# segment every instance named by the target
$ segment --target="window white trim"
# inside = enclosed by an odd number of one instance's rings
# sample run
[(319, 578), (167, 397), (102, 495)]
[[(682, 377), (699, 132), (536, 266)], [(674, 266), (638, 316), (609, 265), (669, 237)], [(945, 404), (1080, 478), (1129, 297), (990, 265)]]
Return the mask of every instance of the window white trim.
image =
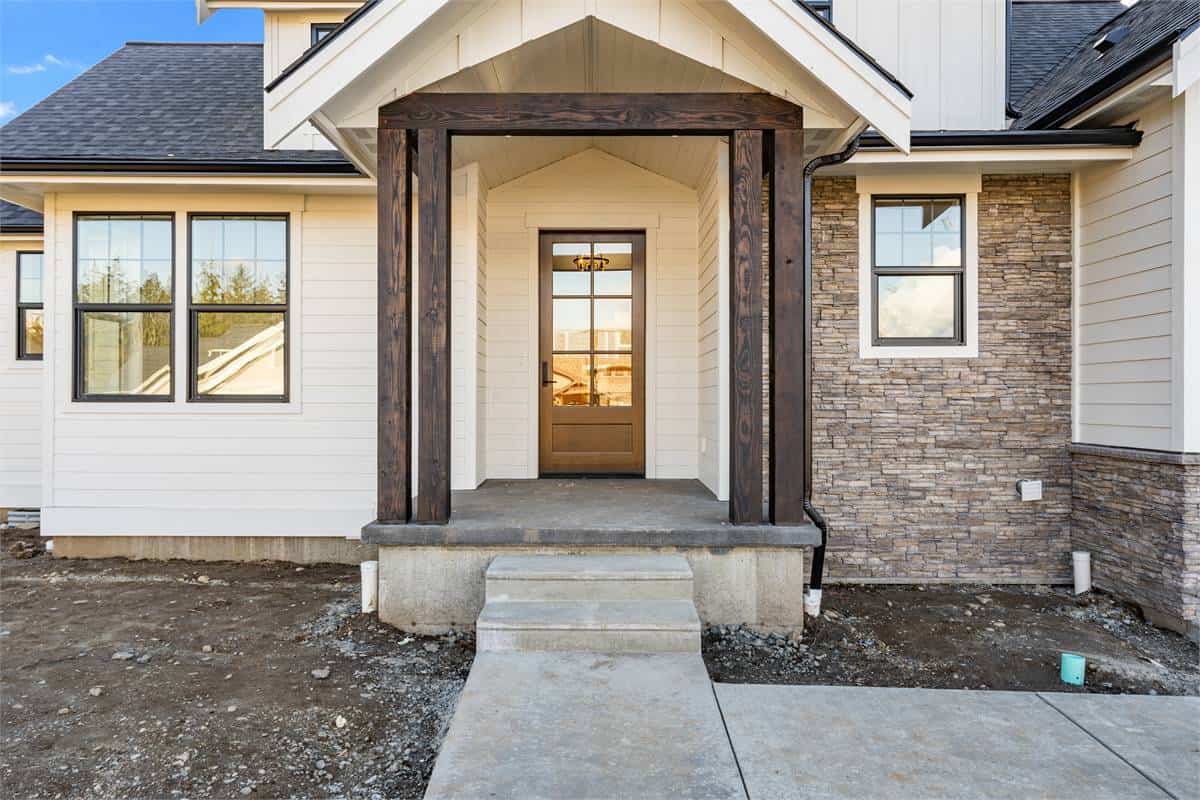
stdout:
[[(978, 295), (978, 210), (981, 176), (975, 172), (937, 175), (877, 175), (856, 177), (859, 197), (859, 357), (863, 359), (898, 358), (974, 358), (979, 356)], [(963, 319), (964, 343), (960, 345), (938, 346), (880, 346), (873, 343), (871, 320), (873, 315), (872, 274), (873, 232), (872, 197), (876, 195), (930, 195), (965, 195), (964, 222), (966, 226), (963, 286)]]

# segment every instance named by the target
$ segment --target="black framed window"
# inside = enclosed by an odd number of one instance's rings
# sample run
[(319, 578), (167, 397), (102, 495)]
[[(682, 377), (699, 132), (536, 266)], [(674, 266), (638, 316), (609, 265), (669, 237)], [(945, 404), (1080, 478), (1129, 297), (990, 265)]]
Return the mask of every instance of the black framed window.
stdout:
[(833, 0), (807, 0), (807, 4), (811, 9), (819, 14), (832, 23), (832, 12)]
[(287, 215), (195, 215), (190, 216), (189, 323), (190, 334), (189, 399), (193, 401), (228, 402), (286, 402), (289, 394), (288, 310), (289, 300), (289, 219)]
[(43, 256), (42, 252), (20, 251), (16, 253), (17, 300), (16, 305), (17, 348), (16, 354), (17, 360), (42, 360), (44, 351)]
[(963, 311), (965, 234), (963, 196), (874, 196), (873, 201), (872, 295), (873, 301), (872, 331), (875, 345), (960, 345), (964, 343)]
[(338, 27), (340, 23), (313, 23), (310, 27), (310, 46), (314, 46)]
[(174, 241), (174, 222), (171, 214), (88, 214), (75, 214), (74, 320), (75, 324), (75, 396), (76, 400), (169, 401), (173, 395), (172, 356)]

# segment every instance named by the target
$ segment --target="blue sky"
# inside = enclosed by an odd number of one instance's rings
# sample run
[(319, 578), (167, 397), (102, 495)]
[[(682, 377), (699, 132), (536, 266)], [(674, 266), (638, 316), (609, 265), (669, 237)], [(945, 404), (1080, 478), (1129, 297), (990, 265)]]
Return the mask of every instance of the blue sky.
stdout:
[(197, 26), (194, 0), (0, 0), (0, 125), (30, 107), (129, 41), (262, 41), (262, 12), (255, 10), (221, 10)]

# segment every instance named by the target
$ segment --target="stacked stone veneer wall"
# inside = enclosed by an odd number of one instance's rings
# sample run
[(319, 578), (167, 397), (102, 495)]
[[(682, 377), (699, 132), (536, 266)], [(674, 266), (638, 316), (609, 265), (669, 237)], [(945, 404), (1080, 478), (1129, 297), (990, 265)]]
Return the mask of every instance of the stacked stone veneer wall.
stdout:
[(1200, 454), (1173, 454), (1074, 444), (1072, 448), (1073, 477), (1072, 547), (1091, 552), (1094, 585), (1139, 604), (1153, 621), (1196, 636), (1200, 629)]
[[(831, 523), (826, 573), (832, 578), (894, 580), (931, 579), (1048, 582), (1070, 578), (1071, 472), (1071, 209), (1069, 177), (1064, 175), (984, 176), (979, 201), (979, 358), (862, 360), (859, 356), (858, 196), (854, 178), (818, 178), (814, 191), (814, 501)], [(1043, 480), (1043, 501), (1021, 503), (1014, 488), (1018, 477)]]

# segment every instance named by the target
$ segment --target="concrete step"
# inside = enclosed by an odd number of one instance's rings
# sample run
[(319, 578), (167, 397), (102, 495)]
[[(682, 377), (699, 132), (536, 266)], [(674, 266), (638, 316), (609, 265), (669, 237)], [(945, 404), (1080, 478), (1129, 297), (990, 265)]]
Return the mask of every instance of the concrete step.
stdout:
[(608, 602), (567, 601), (557, 602), (489, 600), (478, 618), (476, 630), (478, 652), (505, 652), (524, 651), (624, 653), (700, 653), (701, 624), (694, 605), (690, 600), (656, 600)]
[(500, 556), (493, 560), (486, 573), (486, 601), (566, 601), (609, 602), (669, 600), (691, 601), (693, 597), (693, 574), (685, 557), (670, 555), (568, 555), (564, 556)]

